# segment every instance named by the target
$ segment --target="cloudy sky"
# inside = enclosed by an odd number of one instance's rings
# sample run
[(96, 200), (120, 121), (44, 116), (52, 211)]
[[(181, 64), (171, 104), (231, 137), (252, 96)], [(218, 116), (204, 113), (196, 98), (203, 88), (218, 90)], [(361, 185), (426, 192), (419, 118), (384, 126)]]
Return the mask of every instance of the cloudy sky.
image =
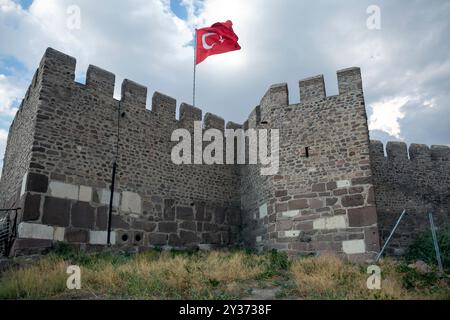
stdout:
[[(0, 0), (0, 154), (2, 159), (9, 126), (45, 49), (50, 46), (77, 58), (76, 80), (84, 83), (87, 66), (92, 63), (116, 74), (116, 97), (120, 96), (120, 84), (125, 77), (148, 86), (150, 98), (153, 91), (160, 91), (176, 98), (178, 103), (192, 101), (193, 28), (207, 26), (218, 21), (232, 20), (242, 50), (211, 57), (197, 67), (197, 104), (205, 112), (213, 112), (229, 120), (242, 123), (271, 84), (285, 82), (289, 84), (291, 104), (299, 102), (298, 79), (324, 73), (328, 95), (337, 95), (336, 70), (353, 66), (360, 66), (362, 71), (371, 138), (384, 141), (395, 140), (431, 144), (450, 144), (450, 41), (450, 1), (362, 0), (329, 1), (271, 0), (98, 0)], [(374, 20), (374, 6), (380, 9), (380, 20)]]

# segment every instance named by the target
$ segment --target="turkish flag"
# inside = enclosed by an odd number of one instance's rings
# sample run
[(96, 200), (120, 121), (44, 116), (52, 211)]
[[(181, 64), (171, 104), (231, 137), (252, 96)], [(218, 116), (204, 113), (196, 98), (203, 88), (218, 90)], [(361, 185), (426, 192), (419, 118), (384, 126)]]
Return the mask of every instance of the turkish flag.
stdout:
[(232, 28), (232, 22), (229, 20), (222, 23), (219, 22), (214, 24), (210, 27), (198, 29), (196, 31), (196, 64), (200, 63), (211, 55), (218, 54), (241, 49), (240, 45), (238, 43), (238, 38)]

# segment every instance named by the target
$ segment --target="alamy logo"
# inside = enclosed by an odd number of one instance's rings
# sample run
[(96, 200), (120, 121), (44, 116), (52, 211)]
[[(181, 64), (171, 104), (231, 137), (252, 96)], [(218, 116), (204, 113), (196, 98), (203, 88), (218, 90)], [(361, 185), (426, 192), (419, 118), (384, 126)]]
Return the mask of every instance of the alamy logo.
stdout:
[[(279, 129), (249, 129), (245, 131), (242, 129), (227, 129), (223, 132), (217, 129), (213, 129), (203, 130), (201, 121), (195, 121), (193, 139), (191, 139), (191, 131), (182, 128), (174, 130), (171, 137), (171, 141), (178, 142), (172, 149), (171, 155), (171, 159), (173, 163), (178, 165), (183, 164), (261, 164), (260, 175), (274, 175), (278, 173), (279, 167)], [(248, 145), (248, 156), (246, 156), (246, 145)], [(204, 148), (204, 142), (210, 142)], [(270, 153), (268, 148), (270, 142)]]
[(81, 270), (79, 266), (75, 265), (72, 265), (67, 267), (66, 273), (70, 275), (66, 281), (66, 285), (69, 290), (77, 289), (81, 289)]
[(368, 290), (380, 290), (381, 288), (381, 269), (379, 266), (375, 265), (369, 265), (367, 269), (367, 273), (371, 275), (367, 278), (366, 286), (367, 285)]

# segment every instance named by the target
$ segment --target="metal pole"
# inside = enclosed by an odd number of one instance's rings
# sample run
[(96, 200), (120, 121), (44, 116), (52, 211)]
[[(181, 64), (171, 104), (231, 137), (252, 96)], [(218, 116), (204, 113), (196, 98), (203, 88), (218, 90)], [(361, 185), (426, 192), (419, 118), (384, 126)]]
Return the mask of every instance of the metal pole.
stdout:
[(117, 162), (119, 149), (120, 133), (120, 120), (121, 116), (120, 112), (121, 106), (121, 101), (119, 101), (117, 115), (117, 131), (116, 146), (114, 162), (113, 161), (112, 175), (110, 191), (109, 211), (108, 215), (107, 238), (107, 245), (110, 246), (111, 244), (111, 236), (112, 216), (113, 202), (115, 186), (116, 173), (117, 169)]
[(436, 257), (438, 264), (439, 270), (442, 274), (443, 272), (443, 267), (441, 258), (440, 251), (435, 228), (433, 216), (431, 210), (429, 213), (429, 218), (432, 235)]
[(377, 263), (383, 253), (393, 235), (397, 228), (405, 213), (406, 213), (406, 209), (404, 209), (402, 213), (396, 223), (388, 238), (376, 258), (376, 261)]
[(195, 100), (196, 82), (196, 55), (197, 37), (197, 29), (195, 29), (194, 36), (194, 60), (193, 77), (193, 105), (195, 108)]

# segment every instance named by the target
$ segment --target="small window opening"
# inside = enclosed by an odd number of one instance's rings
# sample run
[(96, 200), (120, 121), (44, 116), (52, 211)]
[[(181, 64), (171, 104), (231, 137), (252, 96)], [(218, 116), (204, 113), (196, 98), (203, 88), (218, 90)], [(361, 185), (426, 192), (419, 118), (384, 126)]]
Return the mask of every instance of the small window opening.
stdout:
[(309, 158), (309, 147), (305, 147), (305, 157), (308, 158)]
[(122, 237), (122, 241), (126, 242), (128, 239), (128, 235), (127, 234), (123, 234)]

